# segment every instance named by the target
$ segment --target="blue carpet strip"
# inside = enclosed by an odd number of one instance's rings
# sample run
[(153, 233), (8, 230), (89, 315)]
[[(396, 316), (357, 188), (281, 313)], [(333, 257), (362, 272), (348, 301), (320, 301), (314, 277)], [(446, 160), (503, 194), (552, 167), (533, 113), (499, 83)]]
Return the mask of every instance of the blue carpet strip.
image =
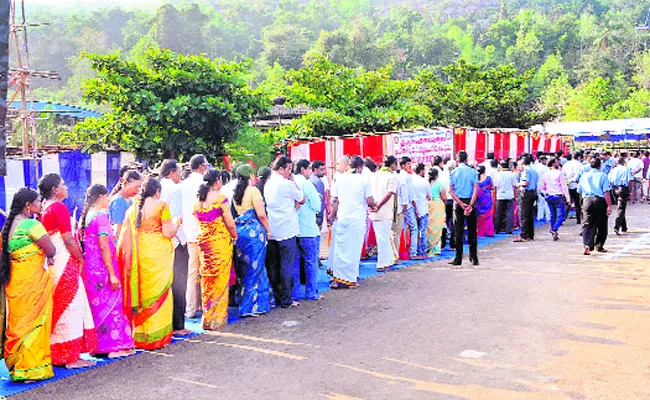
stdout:
[[(86, 355), (84, 359), (96, 361), (96, 365), (92, 367), (71, 370), (63, 368), (54, 367), (54, 378), (44, 381), (32, 383), (15, 383), (11, 381), (5, 363), (0, 361), (0, 398), (7, 397), (42, 386), (55, 381), (60, 380), (85, 371), (107, 365), (119, 360), (119, 359), (96, 358)], [(443, 250), (441, 255), (423, 260), (402, 260), (400, 265), (393, 266), (393, 270), (400, 269), (410, 266), (438, 260), (450, 259), (455, 256), (455, 252), (451, 250)], [(376, 271), (376, 257), (360, 262), (360, 279), (364, 280), (385, 273)], [(200, 317), (186, 320), (186, 328), (192, 330), (193, 334), (182, 337), (176, 337), (172, 338), (172, 344), (203, 333)], [(321, 294), (330, 290), (330, 277), (326, 272), (326, 260), (322, 269), (318, 270), (318, 288)], [(512, 235), (500, 234), (493, 237), (478, 238), (478, 247), (482, 248), (516, 235), (518, 230)], [(229, 312), (229, 325), (240, 321), (237, 308), (230, 307)], [(298, 292), (298, 299), (305, 296), (305, 289), (304, 284)], [(133, 357), (143, 353), (143, 350), (137, 350)], [(468, 254), (469, 250), (466, 244), (463, 254)], [(544, 225), (538, 221), (537, 226)]]

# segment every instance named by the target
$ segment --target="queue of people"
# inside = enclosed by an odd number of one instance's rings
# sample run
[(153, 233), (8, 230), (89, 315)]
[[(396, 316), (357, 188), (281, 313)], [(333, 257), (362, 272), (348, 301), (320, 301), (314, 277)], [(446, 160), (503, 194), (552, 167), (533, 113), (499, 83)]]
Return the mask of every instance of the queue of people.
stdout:
[(265, 314), (275, 307), (297, 307), (303, 299), (314, 302), (322, 298), (317, 285), (322, 232), (330, 232), (328, 268), (333, 289), (358, 287), (360, 261), (375, 236), (378, 271), (386, 271), (405, 257), (418, 260), (440, 255), (447, 245), (456, 252), (451, 265), (463, 264), (463, 243), (469, 242), (469, 263), (479, 266), (477, 237), (513, 232), (518, 225), (522, 227), (517, 243), (535, 239), (535, 207), (549, 207), (550, 232), (555, 242), (573, 202), (578, 223), (583, 223), (584, 254), (604, 250), (612, 201), (619, 207), (614, 230), (617, 236), (628, 229), (625, 213), (636, 177), (625, 156), (619, 156), (613, 166), (609, 154), (582, 153), (547, 155), (524, 154), (517, 160), (495, 160), (493, 156), (480, 165), (470, 165), (467, 153), (461, 150), (455, 160), (436, 157), (429, 166), (414, 163), (407, 157), (387, 156), (379, 167), (360, 157), (340, 157), (330, 185), (324, 162), (278, 157), (270, 166), (256, 170), (249, 164), (236, 164), (229, 173), (211, 168), (205, 156), (194, 155), (185, 174), (177, 160), (164, 160), (157, 177), (124, 167), (119, 182), (110, 193), (106, 186), (95, 184), (88, 189), (79, 221), (74, 221), (63, 202), (67, 196), (66, 182), (57, 174), (47, 174), (38, 182), (38, 191), (24, 187), (15, 194), (2, 233), (0, 284), (6, 296), (5, 362), (14, 381), (28, 382), (53, 377), (52, 365), (81, 369), (94, 363), (80, 358), (83, 353), (112, 358), (133, 354), (135, 349), (156, 350), (169, 344), (173, 335), (188, 335), (184, 319), (201, 315), (204, 330), (218, 330), (228, 323), (228, 306), (237, 306), (238, 317), (247, 318)]

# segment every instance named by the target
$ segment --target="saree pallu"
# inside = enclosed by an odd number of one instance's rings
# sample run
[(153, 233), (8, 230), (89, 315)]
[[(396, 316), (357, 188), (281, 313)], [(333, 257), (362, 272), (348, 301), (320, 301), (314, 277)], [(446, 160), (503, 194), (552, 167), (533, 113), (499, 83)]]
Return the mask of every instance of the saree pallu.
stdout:
[(202, 297), (203, 309), (203, 329), (210, 330), (216, 330), (228, 324), (229, 284), (232, 264), (233, 250), (231, 237), (225, 225), (222, 206), (228, 207), (226, 196), (220, 195), (213, 204), (205, 208), (195, 207), (195, 214), (200, 224), (200, 233), (198, 237)]
[(5, 303), (9, 312), (6, 318), (4, 353), (5, 362), (13, 381), (38, 380), (48, 379), (54, 376), (52, 366), (50, 344), (52, 301), (52, 272), (45, 265), (45, 253), (32, 238), (41, 237), (47, 234), (41, 224), (33, 220), (23, 220), (19, 224), (9, 242), (11, 277), (1, 298), (3, 311)]
[(442, 233), (446, 220), (446, 205), (440, 198), (428, 201), (429, 215), (429, 219), (427, 229), (427, 256), (430, 257), (441, 254), (441, 243)]
[(52, 241), (56, 248), (56, 255), (53, 267), (53, 301), (51, 347), (51, 357), (54, 365), (64, 365), (79, 360), (81, 353), (87, 353), (94, 352), (97, 346), (97, 337), (94, 327), (94, 323), (83, 282), (80, 275), (80, 267), (76, 260), (70, 256), (60, 233), (49, 233)]
[(173, 300), (171, 290), (174, 254), (172, 241), (162, 236), (162, 221), (171, 218), (167, 205), (162, 202), (151, 217), (142, 219), (141, 228), (136, 229), (135, 222), (137, 211), (137, 204), (131, 207), (127, 214), (128, 223), (124, 224), (119, 243), (119, 258), (123, 276), (124, 299), (127, 317), (131, 316), (134, 329), (134, 341), (137, 348), (147, 350), (160, 349), (171, 342), (172, 328)]
[(239, 297), (239, 316), (250, 316), (268, 313), (275, 304), (275, 301), (265, 266), (266, 250), (266, 233), (254, 209), (250, 209), (240, 216), (236, 221), (238, 236), (236, 244), (237, 263), (243, 274)]
[(108, 270), (102, 257), (102, 252), (99, 242), (99, 236), (107, 236), (112, 258), (114, 271), (118, 279), (121, 275), (117, 263), (116, 254), (112, 230), (108, 214), (101, 212), (87, 217), (89, 221), (85, 230), (84, 247), (85, 267), (82, 276), (95, 326), (98, 344), (95, 353), (102, 354), (132, 349), (134, 345), (133, 335), (130, 324), (124, 314), (124, 304), (121, 290), (112, 290)]
[(346, 218), (339, 219), (334, 223), (330, 251), (330, 255), (328, 261), (329, 272), (332, 276), (335, 283), (347, 286), (356, 286), (359, 275), (360, 254), (364, 243), (366, 228), (365, 220), (357, 218)]
[(490, 177), (487, 177), (484, 181), (478, 183), (478, 190), (476, 203), (477, 219), (477, 233), (478, 237), (494, 237), (494, 218), (493, 195), (492, 191), (493, 187), (492, 181)]

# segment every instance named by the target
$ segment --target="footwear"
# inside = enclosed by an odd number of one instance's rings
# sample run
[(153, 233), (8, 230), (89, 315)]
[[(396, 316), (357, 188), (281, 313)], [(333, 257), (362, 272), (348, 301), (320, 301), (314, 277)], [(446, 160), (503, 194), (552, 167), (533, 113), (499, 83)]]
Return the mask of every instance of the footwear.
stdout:
[(458, 266), (462, 265), (462, 262), (455, 260), (451, 260), (453, 261), (449, 262), (449, 265)]
[(478, 258), (476, 257), (472, 257), (470, 256), (469, 260), (474, 266), (478, 266), (479, 264)]
[(531, 239), (523, 238), (520, 238), (522, 237), (516, 239), (512, 242), (518, 243), (527, 242), (531, 241)]
[(619, 229), (614, 229), (614, 231), (617, 236), (621, 236), (620, 231), (619, 233)]
[(585, 247), (584, 253), (582, 254), (587, 255), (591, 255), (591, 252), (589, 247)]
[(554, 241), (558, 241), (559, 239), (559, 237), (557, 231), (551, 230), (550, 232), (552, 236)]
[(596, 250), (601, 253), (606, 253), (609, 251), (605, 249), (605, 248), (601, 246), (596, 249)]

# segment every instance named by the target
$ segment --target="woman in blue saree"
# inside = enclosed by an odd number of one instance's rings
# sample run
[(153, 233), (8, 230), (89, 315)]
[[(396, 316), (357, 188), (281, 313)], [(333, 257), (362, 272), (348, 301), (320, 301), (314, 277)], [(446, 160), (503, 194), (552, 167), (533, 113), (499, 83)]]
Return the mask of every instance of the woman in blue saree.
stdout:
[(233, 200), (236, 217), (236, 223), (238, 234), (236, 245), (237, 263), (241, 281), (239, 295), (239, 317), (252, 317), (269, 312), (275, 304), (271, 286), (267, 274), (265, 265), (267, 236), (270, 232), (270, 229), (261, 192), (255, 186), (257, 180), (253, 168), (249, 165), (244, 165), (238, 168), (239, 179), (234, 192)]

